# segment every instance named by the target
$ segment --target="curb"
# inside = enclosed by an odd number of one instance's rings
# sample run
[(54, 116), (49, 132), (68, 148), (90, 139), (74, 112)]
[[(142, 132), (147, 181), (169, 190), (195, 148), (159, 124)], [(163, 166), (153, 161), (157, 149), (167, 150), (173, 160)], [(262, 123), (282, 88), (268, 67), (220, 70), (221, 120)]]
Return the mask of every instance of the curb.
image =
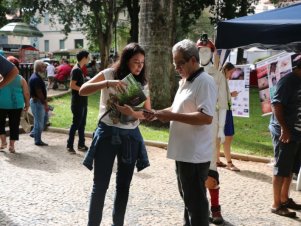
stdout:
[(49, 101), (54, 98), (61, 97), (69, 93), (71, 93), (71, 89), (68, 89), (68, 90), (60, 92), (61, 93), (54, 94), (47, 96), (47, 100)]
[[(258, 162), (263, 163), (269, 163), (271, 162), (271, 158), (265, 157), (256, 156), (237, 153), (231, 153), (231, 157), (234, 159), (246, 161)], [(145, 144), (148, 146), (156, 147), (166, 149), (168, 144), (165, 142), (152, 141), (148, 140), (144, 140)], [(48, 127), (47, 131), (52, 132), (67, 134), (69, 133), (69, 129), (60, 128), (54, 127)], [(86, 137), (91, 138), (93, 137), (93, 133), (91, 132), (86, 132), (85, 135)], [(224, 157), (224, 153), (222, 152), (221, 151), (221, 156)]]

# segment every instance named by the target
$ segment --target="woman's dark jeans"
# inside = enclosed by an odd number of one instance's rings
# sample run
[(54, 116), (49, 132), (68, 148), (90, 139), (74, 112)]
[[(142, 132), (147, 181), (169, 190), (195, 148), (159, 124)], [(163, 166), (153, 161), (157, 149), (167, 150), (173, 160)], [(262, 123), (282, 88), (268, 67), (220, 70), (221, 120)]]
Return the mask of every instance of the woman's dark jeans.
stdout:
[[(111, 141), (111, 137), (107, 137), (99, 141), (99, 149), (95, 152), (94, 167), (94, 182), (91, 197), (90, 203), (89, 214), (88, 226), (96, 226), (100, 225), (102, 218), (102, 213), (104, 205), (105, 197), (109, 184), (113, 166), (116, 155), (117, 155), (116, 190), (114, 203), (113, 216), (113, 226), (122, 226), (124, 222), (124, 218), (126, 210), (128, 199), (130, 185), (132, 178), (135, 166), (135, 161), (130, 164), (126, 163), (122, 160), (122, 144), (112, 145)], [(139, 144), (138, 142), (133, 142), (131, 147), (133, 158), (136, 159), (138, 154)]]
[(75, 135), (77, 130), (78, 130), (78, 135), (79, 139), (78, 142), (78, 146), (82, 146), (81, 147), (85, 146), (85, 129), (87, 113), (87, 106), (73, 105), (71, 107), (73, 118), (72, 124), (69, 131), (69, 137), (67, 141), (67, 148), (73, 148)]
[[(136, 167), (138, 172), (144, 169), (150, 165), (148, 158), (147, 151), (144, 143), (143, 138), (138, 127), (134, 129), (123, 129), (111, 126), (109, 126), (104, 123), (100, 122), (98, 126), (93, 134), (93, 139), (90, 147), (85, 156), (83, 163), (89, 170), (93, 170), (93, 164), (95, 153), (102, 148), (98, 143), (103, 139), (109, 137), (111, 138), (111, 144), (114, 146), (122, 143), (123, 147), (122, 152), (122, 159), (125, 163), (129, 163), (136, 162)], [(138, 158), (132, 155), (132, 143), (136, 143), (139, 142)]]

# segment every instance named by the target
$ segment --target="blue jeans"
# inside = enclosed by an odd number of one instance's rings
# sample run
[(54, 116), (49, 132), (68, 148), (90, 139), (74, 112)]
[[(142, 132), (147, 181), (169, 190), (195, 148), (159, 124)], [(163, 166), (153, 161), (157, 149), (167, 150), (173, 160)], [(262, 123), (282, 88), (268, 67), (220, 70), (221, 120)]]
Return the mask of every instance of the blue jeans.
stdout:
[(207, 178), (210, 162), (202, 163), (192, 163), (182, 162), (176, 161), (176, 171), (179, 191), (185, 205), (184, 210), (184, 226), (204, 226), (209, 225), (209, 206), (206, 194), (205, 182)]
[(69, 137), (67, 141), (67, 147), (69, 148), (73, 148), (74, 140), (77, 129), (79, 138), (78, 145), (79, 146), (83, 147), (85, 144), (85, 129), (87, 113), (87, 106), (73, 105), (72, 104), (71, 109), (73, 115), (73, 119), (72, 124), (69, 131)]
[[(89, 215), (88, 226), (96, 226), (100, 225), (102, 218), (102, 213), (104, 205), (105, 197), (110, 181), (113, 166), (116, 155), (117, 157), (116, 189), (114, 202), (113, 215), (113, 226), (122, 226), (124, 222), (124, 218), (129, 194), (130, 185), (132, 178), (135, 166), (135, 161), (130, 163), (125, 163), (122, 159), (122, 144), (113, 145), (111, 142), (111, 137), (107, 137), (101, 140), (97, 143), (101, 149), (97, 150), (94, 157), (94, 182), (91, 197), (89, 211)], [(141, 145), (137, 142), (133, 142), (131, 149), (133, 158), (136, 159), (138, 155), (139, 145)]]
[(45, 113), (45, 107), (41, 102), (40, 100), (34, 99), (31, 98), (30, 101), (31, 110), (34, 117), (34, 125), (32, 131), (33, 136), (34, 134), (34, 140), (35, 144), (42, 142), (41, 137), (42, 132), (44, 128), (44, 123), (46, 111)]

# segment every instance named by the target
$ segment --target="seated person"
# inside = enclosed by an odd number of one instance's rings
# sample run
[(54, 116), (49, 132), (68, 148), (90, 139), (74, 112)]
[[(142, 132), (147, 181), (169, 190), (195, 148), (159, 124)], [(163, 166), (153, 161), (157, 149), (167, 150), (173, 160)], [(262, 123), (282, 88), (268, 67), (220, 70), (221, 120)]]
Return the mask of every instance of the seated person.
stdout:
[(46, 69), (47, 74), (48, 84), (47, 88), (48, 90), (53, 87), (54, 78), (55, 74), (55, 70), (54, 61), (50, 61), (50, 62)]
[(70, 65), (68, 60), (64, 59), (63, 58), (63, 63), (56, 68), (56, 73), (58, 74), (55, 74), (54, 79), (55, 80), (54, 83), (53, 89), (57, 88), (58, 86), (57, 82), (58, 83), (64, 84), (66, 86), (68, 82), (69, 77), (70, 79), (70, 74), (72, 69), (71, 65)]

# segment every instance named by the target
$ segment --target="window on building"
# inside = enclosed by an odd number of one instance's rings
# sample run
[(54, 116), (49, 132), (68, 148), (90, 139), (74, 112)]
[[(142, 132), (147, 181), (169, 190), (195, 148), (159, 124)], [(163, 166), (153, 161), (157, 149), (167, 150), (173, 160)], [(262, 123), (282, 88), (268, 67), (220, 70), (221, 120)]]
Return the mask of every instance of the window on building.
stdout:
[(44, 40), (44, 50), (45, 52), (49, 52), (49, 40)]
[(59, 40), (59, 48), (61, 49), (65, 49), (65, 40)]
[(75, 39), (74, 42), (74, 48), (83, 48), (83, 39)]
[(47, 25), (49, 24), (49, 14), (47, 13), (45, 13), (44, 18), (44, 24)]

